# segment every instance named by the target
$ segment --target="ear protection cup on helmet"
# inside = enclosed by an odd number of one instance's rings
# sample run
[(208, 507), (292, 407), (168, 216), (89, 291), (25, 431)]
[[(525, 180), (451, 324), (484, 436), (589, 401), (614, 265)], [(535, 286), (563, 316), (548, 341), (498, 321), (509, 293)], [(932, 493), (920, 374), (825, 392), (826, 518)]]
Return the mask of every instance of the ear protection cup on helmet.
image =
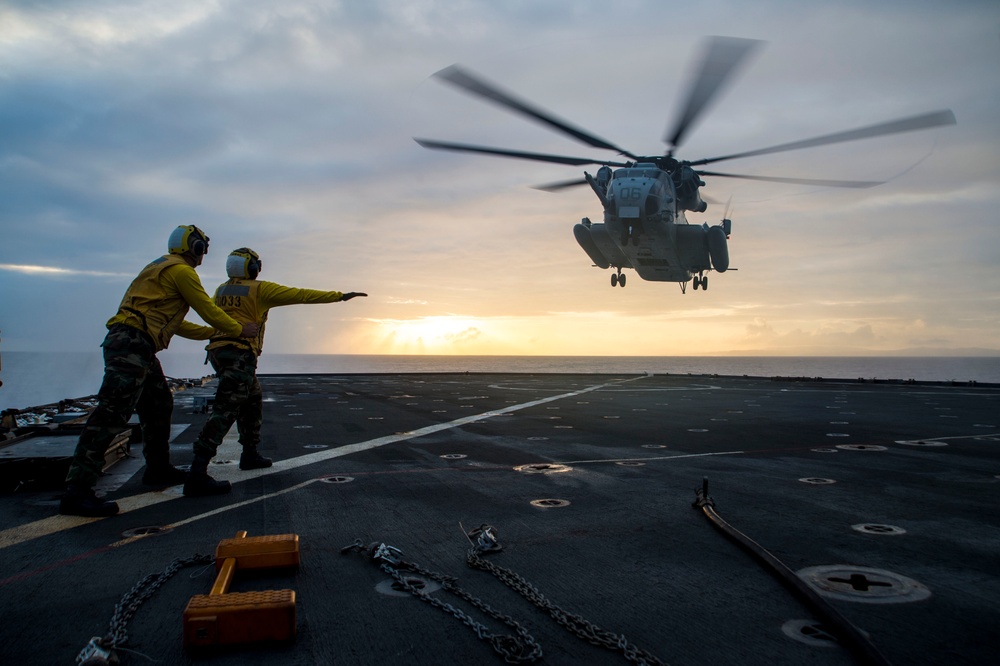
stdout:
[(171, 234), (168, 240), (168, 249), (171, 254), (182, 254), (190, 252), (196, 256), (202, 256), (208, 253), (209, 239), (207, 235), (197, 227), (193, 225), (180, 225)]
[(189, 242), (191, 252), (196, 256), (201, 256), (207, 254), (208, 249), (208, 245), (206, 241), (192, 234), (192, 237)]

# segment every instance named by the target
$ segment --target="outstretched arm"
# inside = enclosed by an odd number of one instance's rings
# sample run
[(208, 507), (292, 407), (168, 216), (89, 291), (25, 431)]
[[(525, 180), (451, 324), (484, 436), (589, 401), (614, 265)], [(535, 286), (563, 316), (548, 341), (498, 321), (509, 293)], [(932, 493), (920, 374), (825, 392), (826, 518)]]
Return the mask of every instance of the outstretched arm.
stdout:
[(260, 282), (259, 293), (262, 306), (266, 309), (274, 307), (297, 304), (315, 304), (332, 303), (366, 295), (359, 292), (350, 292), (346, 294), (338, 291), (326, 291), (310, 289), (289, 287), (270, 282)]

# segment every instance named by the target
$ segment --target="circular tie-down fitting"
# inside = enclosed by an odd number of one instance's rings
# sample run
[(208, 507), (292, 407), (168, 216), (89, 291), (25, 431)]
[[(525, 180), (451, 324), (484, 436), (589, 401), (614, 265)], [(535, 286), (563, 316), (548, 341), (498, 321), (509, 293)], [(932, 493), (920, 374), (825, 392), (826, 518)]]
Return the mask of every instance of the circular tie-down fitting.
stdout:
[(828, 485), (835, 484), (836, 480), (827, 478), (817, 477), (807, 477), (798, 479), (799, 482), (816, 485)]
[(568, 472), (573, 469), (566, 465), (561, 464), (539, 463), (527, 464), (514, 467), (514, 471), (522, 472), (528, 474), (547, 474)]
[(571, 503), (567, 500), (550, 498), (542, 499), (533, 500), (529, 503), (533, 506), (540, 508), (559, 508), (567, 506)]
[(864, 523), (862, 524), (856, 524), (851, 526), (853, 530), (867, 534), (882, 535), (897, 535), (906, 534), (906, 529), (892, 525), (882, 524)]
[(308, 445), (303, 445), (303, 448), (310, 449), (321, 449), (328, 448), (329, 445), (323, 444), (306, 444)]
[(857, 444), (846, 444), (842, 445), (837, 445), (836, 448), (841, 450), (862, 451), (884, 451), (888, 450), (887, 447), (879, 445)]
[(321, 478), (320, 481), (330, 484), (340, 484), (352, 482), (354, 479), (353, 477), (345, 476), (330, 476)]
[(867, 567), (843, 564), (809, 567), (799, 570), (796, 574), (823, 596), (840, 600), (876, 604), (886, 604), (905, 603), (925, 600), (931, 596), (930, 590), (919, 582), (901, 575), (885, 570)]
[(644, 466), (645, 464), (644, 462), (634, 461), (616, 461), (615, 464), (620, 466), (633, 467)]
[[(391, 578), (382, 581), (375, 586), (376, 591), (387, 596), (402, 597), (409, 597), (413, 594), (396, 580)], [(435, 581), (418, 576), (412, 575), (404, 575), (402, 579), (422, 594), (430, 594), (442, 588), (441, 585)]]
[(787, 636), (802, 643), (815, 647), (834, 647), (839, 646), (839, 641), (828, 631), (824, 625), (814, 620), (799, 619), (786, 621), (782, 626), (782, 632)]
[(658, 444), (646, 444), (641, 446), (643, 447), (641, 448), (650, 449), (660, 449), (667, 448), (666, 445)]
[(462, 459), (466, 458), (468, 456), (466, 454), (451, 453), (445, 454), (438, 456), (443, 459), (447, 459), (451, 460)]
[(171, 532), (173, 528), (168, 526), (143, 526), (126, 530), (121, 533), (121, 536), (126, 538), (152, 536), (155, 536)]

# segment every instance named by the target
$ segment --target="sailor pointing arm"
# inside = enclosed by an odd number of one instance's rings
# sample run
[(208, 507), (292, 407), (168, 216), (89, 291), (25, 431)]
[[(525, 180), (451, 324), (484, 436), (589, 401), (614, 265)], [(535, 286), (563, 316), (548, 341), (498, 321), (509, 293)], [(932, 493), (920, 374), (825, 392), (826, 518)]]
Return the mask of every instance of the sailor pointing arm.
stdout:
[(291, 287), (257, 279), (262, 269), (262, 261), (259, 255), (249, 248), (238, 248), (227, 257), (227, 274), (230, 279), (218, 287), (215, 293), (215, 304), (238, 322), (255, 322), (260, 324), (255, 336), (239, 337), (221, 331), (212, 336), (208, 347), (208, 358), (218, 376), (218, 386), (212, 412), (194, 443), (191, 473), (184, 487), (185, 496), (200, 496), (227, 493), (231, 488), (230, 482), (213, 479), (207, 472), (207, 466), (235, 421), (242, 449), (239, 467), (244, 470), (269, 467), (273, 462), (259, 453), (262, 418), (262, 391), (256, 375), (258, 357), (262, 353), (265, 325), (271, 308), (296, 304), (321, 304), (341, 302), (368, 295), (358, 292), (325, 291)]

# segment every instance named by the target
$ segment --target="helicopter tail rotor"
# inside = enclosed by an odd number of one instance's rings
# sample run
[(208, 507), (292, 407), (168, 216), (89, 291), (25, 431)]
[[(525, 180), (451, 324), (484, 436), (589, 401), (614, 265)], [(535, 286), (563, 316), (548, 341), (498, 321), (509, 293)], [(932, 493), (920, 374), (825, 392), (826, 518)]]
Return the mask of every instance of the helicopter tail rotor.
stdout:
[(732, 219), (731, 220), (732, 210), (732, 196), (730, 196), (726, 203), (720, 225), (724, 231), (727, 239), (729, 239), (731, 235)]

